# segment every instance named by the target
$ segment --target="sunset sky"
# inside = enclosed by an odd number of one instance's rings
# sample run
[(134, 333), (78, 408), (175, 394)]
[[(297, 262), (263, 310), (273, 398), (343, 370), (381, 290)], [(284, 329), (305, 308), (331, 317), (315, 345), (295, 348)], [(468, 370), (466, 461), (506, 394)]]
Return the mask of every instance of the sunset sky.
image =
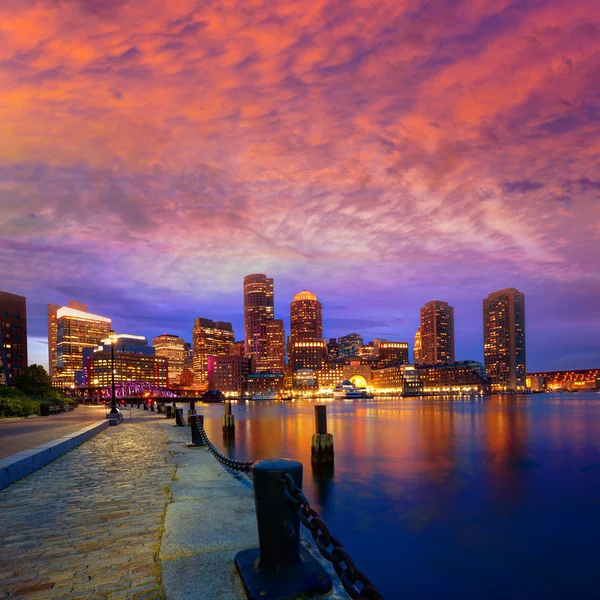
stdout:
[(1, 0), (0, 5), (0, 289), (28, 296), (31, 362), (46, 363), (46, 303), (87, 302), (89, 311), (112, 317), (116, 331), (141, 334), (178, 333), (189, 341), (195, 316), (233, 321), (237, 339), (243, 338), (242, 279), (247, 273), (264, 272), (275, 279), (276, 316), (287, 319), (292, 295), (306, 287), (323, 302), (326, 337), (351, 333), (412, 342), (421, 304), (436, 297), (455, 306), (457, 358), (483, 360), (481, 300), (491, 291), (514, 285), (526, 294), (528, 369), (600, 367), (600, 4), (599, 0), (294, 1), (140, 0)]

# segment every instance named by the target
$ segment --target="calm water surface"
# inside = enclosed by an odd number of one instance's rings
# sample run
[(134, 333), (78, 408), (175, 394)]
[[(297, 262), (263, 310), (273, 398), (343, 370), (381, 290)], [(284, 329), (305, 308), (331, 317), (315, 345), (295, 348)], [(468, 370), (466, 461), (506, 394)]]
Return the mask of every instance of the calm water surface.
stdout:
[[(304, 462), (304, 490), (333, 532), (347, 547), (359, 568), (371, 578), (387, 600), (398, 598), (600, 598), (598, 562), (600, 555), (600, 394), (583, 393), (496, 397), (468, 401), (440, 399), (386, 398), (358, 401), (311, 401), (238, 403), (232, 408), (236, 418), (236, 445), (228, 447), (223, 443), (220, 420), (223, 405), (201, 405), (210, 439), (228, 455), (241, 459), (288, 457)], [(314, 427), (314, 404), (327, 403), (329, 431), (334, 434), (336, 456), (333, 473), (316, 473), (310, 465), (310, 442)]]

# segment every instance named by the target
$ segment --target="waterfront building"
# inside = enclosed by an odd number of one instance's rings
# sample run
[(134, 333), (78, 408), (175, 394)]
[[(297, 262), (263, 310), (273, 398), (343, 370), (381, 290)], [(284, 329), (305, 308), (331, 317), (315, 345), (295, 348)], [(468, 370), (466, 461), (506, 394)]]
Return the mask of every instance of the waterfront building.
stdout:
[(347, 357), (353, 357), (358, 356), (359, 352), (363, 345), (363, 338), (358, 334), (352, 333), (338, 338), (338, 354), (340, 358)]
[(330, 338), (327, 344), (327, 360), (334, 360), (338, 358), (338, 343), (337, 338)]
[(304, 390), (315, 389), (318, 387), (318, 381), (315, 370), (310, 368), (301, 368), (295, 370), (293, 374), (293, 385), (294, 389)]
[(271, 391), (281, 391), (284, 386), (284, 373), (252, 373), (247, 376), (247, 388), (246, 392), (248, 395), (257, 394), (264, 394)]
[(266, 353), (264, 363), (265, 372), (274, 373), (283, 373), (285, 365), (285, 333), (283, 320), (277, 319), (272, 319), (267, 321), (265, 328), (266, 346)]
[(234, 341), (234, 333), (231, 323), (227, 322), (213, 321), (209, 319), (201, 318), (196, 318), (192, 333), (193, 343), (193, 384), (196, 389), (206, 389), (208, 386), (208, 356), (224, 356), (229, 355), (230, 346)]
[(492, 391), (523, 391), (526, 387), (525, 313), (525, 301), (524, 294), (515, 288), (507, 288), (489, 294), (483, 301), (484, 359), (486, 373), (492, 387)]
[[(83, 352), (85, 348), (92, 349), (97, 348), (101, 341), (108, 338), (112, 319), (94, 314), (73, 306), (85, 307), (85, 305), (69, 302), (71, 306), (58, 308), (53, 315), (56, 319), (56, 358), (52, 366), (53, 378), (53, 384), (59, 387), (69, 387), (75, 384), (75, 372), (83, 369)], [(54, 323), (48, 326), (54, 330)]]
[(547, 388), (547, 381), (546, 377), (528, 374), (526, 378), (526, 386), (528, 391), (535, 392), (544, 392)]
[(379, 350), (374, 341), (370, 341), (367, 345), (364, 345), (358, 349), (356, 356), (360, 357), (363, 361), (371, 363), (375, 363), (377, 361), (379, 354)]
[(155, 350), (155, 355), (166, 358), (168, 363), (169, 379), (171, 385), (179, 385), (183, 370), (186, 366), (188, 358), (188, 353), (185, 347), (185, 343), (184, 339), (176, 335), (164, 333), (152, 339), (152, 345)]
[(409, 364), (409, 351), (407, 342), (393, 342), (383, 341), (378, 344), (378, 365), (382, 367), (393, 364)]
[[(57, 312), (62, 306), (58, 304), (54, 304), (48, 303), (47, 308), (48, 334), (48, 373), (52, 378), (56, 367), (57, 357), (57, 341), (58, 337), (57, 328), (58, 323), (57, 316)], [(70, 300), (66, 307), (85, 312), (87, 312), (87, 308), (86, 304), (71, 300)]]
[(267, 323), (274, 319), (274, 290), (273, 279), (268, 277), (264, 274), (251, 274), (244, 277), (244, 307), (245, 355), (253, 360), (253, 368), (257, 373), (268, 372), (270, 368), (267, 347)]
[(360, 360), (356, 359), (339, 359), (335, 361), (324, 362), (320, 370), (315, 371), (318, 387), (324, 389), (332, 389), (345, 380), (349, 380), (358, 387), (367, 387), (371, 385), (372, 377), (372, 366), (364, 363)]
[(322, 305), (318, 300), (316, 295), (308, 291), (304, 290), (296, 294), (290, 305), (290, 340), (312, 340), (322, 338), (323, 331), (322, 324)]
[(372, 386), (381, 393), (391, 393), (400, 394), (404, 396), (413, 396), (422, 394), (423, 390), (423, 385), (419, 377), (419, 373), (413, 365), (405, 364), (395, 364), (372, 370)]
[(459, 361), (451, 364), (417, 365), (418, 375), (423, 385), (422, 394), (446, 394), (469, 393), (488, 394), (491, 388), (485, 373), (484, 367), (479, 361)]
[(420, 310), (420, 341), (419, 364), (444, 364), (453, 363), (455, 359), (454, 326), (454, 308), (444, 301), (433, 300), (425, 304)]
[[(542, 389), (546, 389), (550, 391), (581, 391), (600, 390), (600, 368), (591, 369), (539, 372), (527, 374), (527, 379), (541, 379), (544, 381)], [(533, 390), (538, 391), (534, 386), (529, 383), (526, 385)]]
[(420, 325), (416, 331), (414, 338), (414, 348), (413, 352), (414, 364), (422, 364), (422, 349), (421, 334)]
[(295, 341), (291, 346), (289, 358), (291, 366), (294, 370), (303, 369), (307, 369), (320, 370), (325, 361), (326, 351), (325, 339), (319, 340), (303, 340)]
[(0, 380), (8, 384), (14, 383), (14, 378), (24, 373), (28, 365), (27, 331), (26, 297), (6, 292), (0, 290)]
[[(114, 350), (114, 377), (115, 383), (137, 382), (149, 382), (164, 388), (169, 387), (168, 364), (168, 358), (155, 356), (154, 348), (148, 345), (146, 339), (142, 336), (134, 336), (126, 334), (117, 335)], [(84, 378), (83, 385), (87, 387), (109, 387), (112, 383), (112, 357), (111, 344), (108, 340), (104, 340), (97, 348), (85, 348), (82, 353)]]
[(217, 390), (225, 394), (241, 396), (247, 390), (247, 378), (251, 371), (251, 359), (238, 355), (216, 356), (212, 356), (208, 357), (208, 372), (209, 390)]

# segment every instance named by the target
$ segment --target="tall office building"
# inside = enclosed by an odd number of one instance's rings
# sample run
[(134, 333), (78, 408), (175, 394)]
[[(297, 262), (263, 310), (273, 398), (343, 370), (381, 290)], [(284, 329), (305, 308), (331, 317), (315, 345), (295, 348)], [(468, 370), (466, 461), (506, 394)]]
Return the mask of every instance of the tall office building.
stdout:
[(454, 325), (454, 309), (446, 302), (434, 300), (425, 304), (420, 310), (420, 328), (421, 348), (419, 364), (447, 364), (455, 362)]
[(382, 367), (394, 364), (408, 364), (409, 362), (408, 342), (395, 342), (383, 341), (379, 344), (377, 360), (379, 366)]
[(484, 359), (486, 373), (492, 387), (492, 391), (523, 391), (526, 386), (525, 313), (525, 296), (515, 288), (507, 288), (489, 294), (483, 301)]
[(321, 368), (322, 361), (325, 359), (326, 349), (325, 341), (322, 337), (322, 306), (316, 295), (308, 291), (304, 290), (296, 294), (290, 305), (290, 319), (291, 329), (288, 344), (288, 350), (289, 362), (294, 370), (309, 368)]
[(96, 348), (101, 341), (107, 338), (111, 329), (111, 319), (71, 307), (61, 307), (55, 312), (56, 324), (56, 359), (52, 366), (53, 378), (54, 382), (63, 388), (75, 384), (75, 372), (83, 369), (83, 348)]
[(267, 323), (274, 319), (274, 290), (273, 279), (268, 277), (264, 274), (251, 274), (244, 277), (244, 319), (246, 356), (252, 360), (254, 371), (259, 372), (269, 372), (270, 367), (267, 355)]
[(227, 322), (213, 321), (209, 319), (197, 318), (195, 321), (192, 333), (193, 343), (193, 386), (201, 390), (208, 387), (208, 356), (224, 356), (229, 354), (230, 345), (234, 342), (234, 333), (231, 323)]
[(168, 365), (168, 371), (169, 381), (171, 385), (179, 385), (182, 373), (187, 364), (188, 358), (188, 353), (185, 347), (185, 343), (184, 339), (178, 336), (164, 333), (152, 339), (152, 346), (154, 347), (156, 356), (166, 358)]
[(327, 360), (334, 360), (338, 358), (338, 343), (337, 338), (330, 338), (326, 346), (327, 350)]
[(0, 291), (0, 380), (7, 384), (11, 384), (16, 376), (23, 374), (28, 365), (26, 297), (6, 292)]
[(349, 357), (358, 356), (360, 350), (363, 346), (363, 338), (358, 334), (352, 333), (338, 338), (338, 353), (339, 357)]
[(272, 319), (266, 323), (266, 347), (265, 372), (274, 373), (283, 373), (285, 366), (285, 333), (283, 320), (277, 319)]
[[(57, 311), (63, 306), (56, 304), (47, 304), (48, 328), (48, 363), (49, 367), (48, 372), (51, 377), (55, 374), (54, 371), (56, 367), (57, 355)], [(87, 312), (87, 308), (86, 304), (70, 300), (67, 307), (84, 312)]]

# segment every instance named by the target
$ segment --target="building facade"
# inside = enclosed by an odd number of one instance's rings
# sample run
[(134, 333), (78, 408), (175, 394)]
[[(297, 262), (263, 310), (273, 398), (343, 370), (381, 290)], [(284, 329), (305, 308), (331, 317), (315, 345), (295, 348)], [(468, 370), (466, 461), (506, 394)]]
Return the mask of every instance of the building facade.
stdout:
[(285, 378), (283, 373), (252, 373), (247, 376), (247, 388), (246, 393), (250, 395), (255, 394), (262, 394), (274, 391), (281, 391), (284, 386), (284, 380)]
[(492, 387), (492, 391), (524, 391), (526, 386), (525, 309), (525, 296), (515, 288), (507, 288), (490, 294), (483, 302), (484, 360), (486, 373)]
[(394, 364), (409, 364), (409, 346), (407, 342), (389, 342), (385, 341), (380, 343), (378, 349), (378, 366), (382, 367)]
[(423, 385), (422, 394), (456, 394), (467, 393), (488, 394), (491, 390), (489, 382), (486, 377), (483, 365), (476, 361), (461, 361), (450, 364), (424, 365), (417, 365), (419, 377)]
[(290, 340), (311, 340), (323, 338), (322, 318), (322, 305), (318, 300), (316, 295), (308, 291), (304, 290), (296, 295), (290, 305)]
[(324, 339), (316, 340), (296, 340), (291, 346), (289, 357), (290, 364), (294, 370), (303, 369), (309, 369), (320, 370), (326, 358), (326, 345)]
[[(48, 304), (47, 307), (48, 333), (48, 363), (49, 367), (48, 372), (51, 377), (55, 375), (54, 371), (56, 367), (57, 357), (57, 327), (58, 323), (57, 318), (57, 312), (63, 306), (56, 304)], [(70, 300), (67, 307), (84, 312), (87, 312), (87, 308), (86, 304)]]
[(16, 377), (24, 373), (28, 365), (27, 331), (26, 297), (6, 292), (0, 291), (0, 381), (11, 385)]
[(224, 356), (229, 355), (230, 346), (234, 341), (234, 333), (231, 323), (227, 322), (213, 321), (209, 319), (201, 318), (196, 318), (192, 332), (193, 356), (193, 386), (197, 389), (204, 390), (208, 389), (208, 356)]
[(273, 279), (268, 277), (264, 274), (251, 274), (244, 277), (244, 319), (245, 341), (245, 355), (253, 361), (253, 368), (258, 372), (268, 372), (270, 367), (267, 355), (267, 323), (274, 319), (274, 288)]
[(414, 364), (421, 364), (422, 360), (422, 353), (421, 332), (420, 327), (418, 327), (415, 334), (414, 338), (414, 342), (413, 359)]
[(448, 364), (455, 362), (454, 319), (454, 308), (444, 301), (433, 300), (425, 304), (420, 310), (420, 351), (418, 364)]
[(327, 344), (327, 360), (336, 360), (338, 357), (338, 343), (337, 338), (330, 338)]
[(580, 370), (558, 371), (531, 373), (527, 375), (527, 379), (534, 380), (544, 380), (540, 386), (539, 381), (534, 385), (530, 382), (527, 386), (534, 391), (540, 391), (544, 390), (555, 391), (579, 391), (600, 390), (600, 369), (584, 369)]
[(209, 390), (217, 390), (225, 394), (231, 395), (242, 396), (247, 389), (247, 378), (251, 371), (251, 359), (238, 355), (216, 356), (210, 356), (208, 359), (208, 368)]
[(59, 387), (69, 387), (75, 384), (75, 372), (83, 369), (83, 352), (85, 348), (96, 349), (101, 341), (107, 339), (111, 330), (111, 319), (71, 307), (60, 307), (56, 312), (56, 360), (53, 366), (53, 384)]
[(406, 364), (402, 365), (394, 365), (380, 368), (372, 371), (372, 386), (381, 393), (387, 393), (400, 394), (404, 396), (413, 396), (422, 394), (423, 390), (423, 385), (419, 377), (419, 374), (413, 365)]
[(277, 319), (272, 319), (267, 322), (265, 327), (266, 345), (266, 356), (264, 362), (264, 372), (273, 373), (283, 373), (285, 365), (285, 333), (283, 320)]
[(338, 338), (338, 354), (340, 358), (347, 357), (353, 357), (358, 356), (359, 352), (363, 345), (363, 338), (358, 334), (352, 333)]
[(152, 344), (156, 356), (166, 358), (168, 365), (169, 379), (170, 385), (180, 385), (182, 373), (187, 364), (188, 358), (188, 353), (185, 347), (185, 343), (184, 339), (178, 336), (165, 333), (152, 339)]

